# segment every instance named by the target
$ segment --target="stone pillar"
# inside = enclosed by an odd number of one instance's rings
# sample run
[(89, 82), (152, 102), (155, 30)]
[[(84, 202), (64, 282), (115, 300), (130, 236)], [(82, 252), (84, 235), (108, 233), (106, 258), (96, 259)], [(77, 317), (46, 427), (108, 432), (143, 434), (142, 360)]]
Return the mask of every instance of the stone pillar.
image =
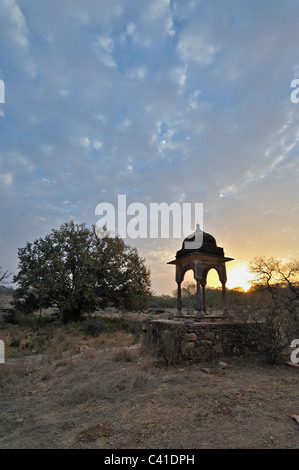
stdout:
[(223, 313), (226, 315), (228, 312), (227, 300), (226, 293), (226, 289), (225, 282), (222, 282), (222, 297), (223, 309)]
[(201, 284), (202, 288), (202, 306), (203, 314), (205, 315), (207, 313), (206, 300), (205, 283), (203, 283)]
[(178, 287), (177, 290), (177, 315), (182, 315), (182, 308), (181, 291), (181, 282), (177, 282)]
[(197, 312), (195, 316), (202, 316), (202, 299), (200, 287), (201, 286), (200, 281), (201, 280), (196, 280), (197, 285), (196, 300), (196, 310)]

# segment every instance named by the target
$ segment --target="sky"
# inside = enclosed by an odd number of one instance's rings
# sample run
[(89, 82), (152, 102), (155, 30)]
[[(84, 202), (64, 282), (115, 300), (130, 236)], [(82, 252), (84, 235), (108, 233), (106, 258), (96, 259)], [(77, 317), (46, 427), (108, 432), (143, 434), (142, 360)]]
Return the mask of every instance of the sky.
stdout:
[[(5, 86), (5, 102), (0, 104), (0, 267), (17, 273), (17, 250), (70, 220), (92, 226), (100, 219), (96, 212), (97, 204), (110, 203), (117, 209), (118, 195), (125, 195), (128, 205), (137, 202), (148, 208), (150, 203), (203, 203), (203, 230), (213, 235), (227, 256), (235, 259), (227, 264), (228, 287), (245, 286), (247, 262), (256, 256), (273, 256), (287, 260), (299, 258), (298, 202), (299, 104), (291, 100), (291, 82), (299, 77), (299, 1), (292, 0), (0, 0), (0, 78)], [(182, 238), (138, 238), (125, 240), (130, 246), (136, 246), (151, 271), (152, 287), (157, 294), (169, 294), (176, 288), (174, 266), (168, 265), (182, 245)], [(207, 281), (212, 285), (218, 284), (211, 274)]]

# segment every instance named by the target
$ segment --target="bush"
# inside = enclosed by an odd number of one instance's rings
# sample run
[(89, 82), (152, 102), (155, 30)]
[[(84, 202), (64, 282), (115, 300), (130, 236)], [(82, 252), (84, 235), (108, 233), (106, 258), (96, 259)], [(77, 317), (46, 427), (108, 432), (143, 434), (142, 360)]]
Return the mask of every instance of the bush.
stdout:
[(19, 324), (21, 319), (21, 316), (16, 310), (12, 309), (8, 309), (2, 316), (3, 320), (7, 323), (9, 323), (15, 325)]
[(129, 322), (127, 326), (126, 331), (128, 333), (130, 333), (134, 335), (139, 335), (142, 331), (142, 323), (137, 321), (133, 321), (135, 322)]
[(133, 356), (131, 351), (124, 347), (116, 352), (114, 356), (114, 361), (119, 362), (132, 362), (133, 360)]
[(177, 303), (176, 297), (167, 295), (162, 295), (160, 296), (152, 296), (148, 303), (148, 308), (150, 309), (163, 308), (161, 309), (170, 308), (176, 308), (176, 301)]
[(177, 363), (179, 355), (179, 346), (178, 341), (176, 337), (172, 331), (162, 331), (162, 333), (151, 326), (147, 326), (147, 330), (142, 339), (142, 343), (141, 352), (146, 355), (150, 355), (159, 359), (157, 364), (165, 366), (174, 365)]
[(100, 333), (109, 331), (113, 332), (118, 331), (122, 331), (136, 335), (140, 334), (142, 330), (142, 326), (141, 322), (135, 321), (131, 321), (123, 318), (115, 317), (103, 317), (100, 319), (87, 319), (82, 326), (81, 330), (90, 335), (94, 337), (98, 336)]
[(102, 322), (106, 329), (106, 331), (112, 331), (110, 332), (118, 331), (122, 331), (136, 335), (142, 332), (142, 323), (138, 321), (133, 321), (122, 317), (114, 316), (102, 316), (100, 320), (95, 320)]
[(87, 320), (86, 320), (81, 328), (82, 331), (91, 336), (96, 337), (103, 332), (107, 330), (105, 324), (101, 321), (93, 319), (89, 319)]

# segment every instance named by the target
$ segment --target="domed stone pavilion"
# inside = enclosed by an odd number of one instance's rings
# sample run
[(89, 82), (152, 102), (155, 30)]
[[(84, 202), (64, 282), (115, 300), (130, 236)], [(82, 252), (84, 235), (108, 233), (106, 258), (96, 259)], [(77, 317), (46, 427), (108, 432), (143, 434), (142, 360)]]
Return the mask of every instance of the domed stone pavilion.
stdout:
[[(217, 246), (215, 238), (211, 235), (201, 230), (198, 224), (195, 232), (184, 239), (182, 247), (176, 254), (175, 260), (168, 263), (176, 266), (176, 281), (178, 286), (177, 297), (177, 315), (175, 319), (149, 319), (144, 320), (142, 341), (145, 348), (149, 347), (159, 358), (163, 358), (166, 364), (185, 364), (189, 365), (198, 362), (214, 361), (218, 359), (225, 360), (230, 357), (239, 356), (245, 357), (267, 354), (268, 349), (264, 346), (272, 343), (275, 338), (272, 330), (266, 323), (241, 321), (227, 315), (226, 287), (226, 262), (234, 260), (224, 256), (223, 248)], [(205, 294), (205, 289), (208, 272), (212, 269), (216, 269), (222, 286), (223, 313), (215, 315), (207, 314)], [(196, 315), (190, 315), (182, 314), (181, 287), (185, 274), (189, 269), (193, 270), (194, 278), (197, 284), (196, 305)]]
[(225, 263), (234, 259), (225, 257), (223, 248), (217, 246), (215, 238), (208, 233), (202, 231), (197, 223), (195, 232), (184, 239), (181, 249), (176, 254), (176, 259), (168, 263), (176, 266), (177, 298), (177, 315), (182, 315), (181, 283), (183, 282), (185, 274), (189, 269), (193, 270), (194, 278), (197, 284), (196, 301), (196, 313), (195, 317), (204, 317), (207, 313), (205, 290), (208, 272), (212, 269), (216, 270), (222, 286), (223, 313), (226, 314), (228, 313), (226, 294), (226, 284), (227, 280), (226, 267)]

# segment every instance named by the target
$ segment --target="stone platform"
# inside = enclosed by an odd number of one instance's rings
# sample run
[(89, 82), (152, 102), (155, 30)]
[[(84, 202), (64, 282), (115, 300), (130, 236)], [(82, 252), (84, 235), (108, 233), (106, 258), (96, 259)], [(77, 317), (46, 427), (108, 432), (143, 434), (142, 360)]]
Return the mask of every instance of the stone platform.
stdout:
[(215, 315), (211, 314), (201, 315), (192, 315), (178, 314), (176, 315), (175, 315), (174, 319), (178, 321), (184, 321), (205, 322), (225, 321), (229, 321), (230, 317), (223, 315)]
[(143, 324), (143, 337), (142, 342), (144, 347), (152, 350), (168, 364), (172, 364), (186, 362), (199, 362), (223, 359), (234, 356), (240, 356), (247, 357), (255, 355), (262, 355), (264, 350), (265, 344), (269, 344), (271, 340), (271, 332), (264, 323), (248, 323), (234, 322), (222, 319), (222, 322), (217, 315), (217, 321), (214, 320), (208, 321), (209, 316), (204, 317), (205, 321), (197, 321), (198, 317), (194, 322), (188, 315), (183, 318), (180, 314), (180, 320), (145, 320)]

